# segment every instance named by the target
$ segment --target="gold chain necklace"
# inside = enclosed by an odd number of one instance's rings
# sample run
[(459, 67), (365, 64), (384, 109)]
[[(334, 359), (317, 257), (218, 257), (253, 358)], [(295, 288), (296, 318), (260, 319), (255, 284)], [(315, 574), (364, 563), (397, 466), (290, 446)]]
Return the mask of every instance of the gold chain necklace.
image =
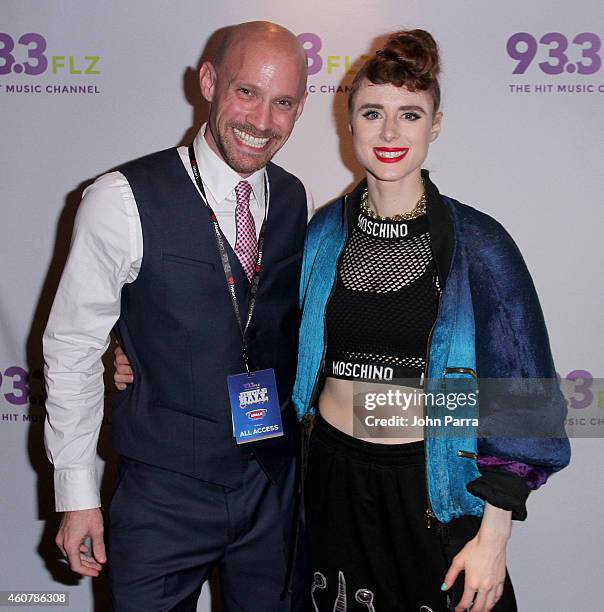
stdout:
[(381, 217), (371, 209), (368, 203), (368, 190), (366, 187), (362, 194), (360, 203), (362, 212), (368, 216), (375, 219), (380, 220), (396, 221), (411, 220), (417, 218), (426, 213), (426, 196), (425, 191), (415, 205), (412, 210), (405, 213), (400, 213), (393, 216)]

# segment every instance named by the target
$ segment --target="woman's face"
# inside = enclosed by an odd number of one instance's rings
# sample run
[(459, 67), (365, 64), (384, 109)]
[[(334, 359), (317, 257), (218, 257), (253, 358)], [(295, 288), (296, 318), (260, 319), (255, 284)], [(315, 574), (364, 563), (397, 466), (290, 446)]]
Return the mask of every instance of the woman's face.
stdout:
[(437, 138), (441, 127), (442, 113), (433, 113), (433, 102), (430, 94), (424, 91), (411, 92), (407, 89), (390, 84), (376, 85), (365, 79), (361, 84), (355, 97), (349, 125), (353, 140), (353, 146), (357, 161), (371, 174), (380, 181), (395, 182), (414, 176), (419, 178), (421, 167), (427, 155), (429, 144)]

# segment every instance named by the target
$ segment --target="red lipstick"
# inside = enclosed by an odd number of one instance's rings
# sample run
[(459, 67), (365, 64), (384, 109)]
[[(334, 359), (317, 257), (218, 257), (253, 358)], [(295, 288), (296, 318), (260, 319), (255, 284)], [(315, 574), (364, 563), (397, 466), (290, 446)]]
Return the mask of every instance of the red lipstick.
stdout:
[(395, 163), (402, 160), (406, 156), (409, 151), (409, 147), (400, 148), (400, 147), (395, 148), (387, 147), (374, 147), (373, 150), (376, 157), (380, 162), (387, 163)]

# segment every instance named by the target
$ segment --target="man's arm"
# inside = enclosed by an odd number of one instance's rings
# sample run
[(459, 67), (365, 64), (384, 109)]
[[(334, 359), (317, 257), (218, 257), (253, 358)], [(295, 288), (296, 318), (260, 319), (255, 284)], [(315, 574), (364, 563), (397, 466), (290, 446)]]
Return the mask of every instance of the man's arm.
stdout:
[(125, 178), (120, 173), (111, 173), (100, 178), (86, 190), (76, 218), (69, 257), (55, 298), (43, 340), (47, 391), (45, 434), (47, 454), (54, 467), (56, 510), (65, 512), (57, 540), (60, 549), (69, 556), (72, 569), (92, 576), (91, 567), (83, 567), (79, 561), (82, 539), (91, 536), (96, 561), (104, 561), (99, 490), (96, 468), (96, 448), (103, 415), (103, 398), (104, 394), (102, 356), (108, 345), (110, 332), (119, 316), (121, 287), (136, 277), (142, 254), (142, 238), (138, 216), (132, 193)]

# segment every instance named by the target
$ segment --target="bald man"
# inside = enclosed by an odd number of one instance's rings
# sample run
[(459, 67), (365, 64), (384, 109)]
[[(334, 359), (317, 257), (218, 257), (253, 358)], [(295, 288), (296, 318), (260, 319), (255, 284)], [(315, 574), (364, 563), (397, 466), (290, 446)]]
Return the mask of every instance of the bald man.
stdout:
[[(107, 561), (95, 458), (103, 407), (102, 357), (113, 328), (133, 368), (133, 382), (117, 396), (113, 408), (113, 441), (118, 454), (118, 480), (110, 506), (108, 548), (113, 607), (118, 611), (194, 610), (203, 583), (218, 565), (224, 610), (263, 611), (304, 610), (302, 563), (291, 563), (295, 524), (295, 462), (298, 428), (289, 399), (294, 378), (298, 323), (298, 282), (310, 199), (299, 179), (269, 161), (286, 142), (305, 105), (307, 65), (304, 51), (293, 33), (272, 23), (256, 22), (230, 27), (213, 61), (202, 64), (199, 77), (202, 95), (210, 104), (209, 118), (190, 147), (172, 148), (129, 163), (99, 178), (86, 190), (76, 218), (71, 249), (44, 337), (48, 399), (45, 438), (49, 458), (54, 466), (56, 509), (64, 515), (55, 541), (75, 573), (97, 577)], [(295, 577), (292, 597), (285, 586)]]

